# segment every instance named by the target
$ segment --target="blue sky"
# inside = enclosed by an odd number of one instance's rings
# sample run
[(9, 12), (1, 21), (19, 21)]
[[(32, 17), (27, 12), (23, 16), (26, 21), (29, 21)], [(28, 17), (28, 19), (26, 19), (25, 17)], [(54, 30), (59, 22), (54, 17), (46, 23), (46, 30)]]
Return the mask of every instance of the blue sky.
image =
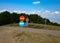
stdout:
[(51, 19), (49, 20), (55, 22), (60, 23), (60, 19), (59, 21), (60, 17), (60, 0), (0, 0), (0, 12), (7, 10), (11, 12), (15, 12), (19, 13), (23, 12), (28, 13), (37, 13), (37, 14), (42, 16), (44, 18), (45, 17), (49, 19)]

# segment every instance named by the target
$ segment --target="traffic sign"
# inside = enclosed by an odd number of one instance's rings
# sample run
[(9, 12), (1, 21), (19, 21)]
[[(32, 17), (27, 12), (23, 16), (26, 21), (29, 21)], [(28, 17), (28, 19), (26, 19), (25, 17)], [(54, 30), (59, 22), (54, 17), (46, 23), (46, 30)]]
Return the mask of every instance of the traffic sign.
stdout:
[(19, 24), (19, 26), (23, 27), (24, 26), (24, 22), (22, 21), (20, 21)]
[(25, 19), (25, 17), (23, 15), (18, 18), (22, 21), (26, 20)]

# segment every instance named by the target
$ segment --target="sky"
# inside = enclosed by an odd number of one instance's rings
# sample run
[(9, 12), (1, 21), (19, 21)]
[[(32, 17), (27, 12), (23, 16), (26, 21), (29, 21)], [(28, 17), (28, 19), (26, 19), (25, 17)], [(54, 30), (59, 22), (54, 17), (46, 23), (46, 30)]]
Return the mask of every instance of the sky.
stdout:
[(43, 17), (44, 18), (48, 18), (50, 21), (60, 23), (60, 0), (0, 0), (0, 12), (6, 11), (6, 10), (12, 13), (12, 12), (21, 13), (33, 14), (37, 14)]

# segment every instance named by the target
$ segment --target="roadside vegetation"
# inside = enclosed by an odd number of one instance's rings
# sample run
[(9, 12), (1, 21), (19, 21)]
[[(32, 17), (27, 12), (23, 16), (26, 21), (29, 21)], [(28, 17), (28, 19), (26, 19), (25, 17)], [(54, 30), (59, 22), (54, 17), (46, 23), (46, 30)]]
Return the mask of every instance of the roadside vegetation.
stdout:
[(42, 24), (31, 23), (27, 26), (30, 28), (32, 28), (37, 29), (35, 28), (40, 29), (51, 30), (59, 30), (60, 32), (60, 26), (54, 26), (50, 25)]
[[(50, 30), (55, 30), (60, 31), (60, 26), (55, 26), (43, 24), (31, 23), (30, 22), (28, 26), (24, 26), (24, 28), (28, 28), (39, 29)], [(12, 23), (14, 24), (9, 24), (3, 26), (13, 26), (20, 27), (18, 23)]]

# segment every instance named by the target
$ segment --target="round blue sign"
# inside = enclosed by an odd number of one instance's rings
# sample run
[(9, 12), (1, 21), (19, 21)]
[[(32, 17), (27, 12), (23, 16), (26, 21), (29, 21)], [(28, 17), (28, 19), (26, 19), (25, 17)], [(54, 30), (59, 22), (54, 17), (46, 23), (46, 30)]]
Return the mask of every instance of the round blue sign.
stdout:
[(19, 24), (19, 26), (23, 27), (24, 26), (24, 22), (22, 21), (20, 21)]

